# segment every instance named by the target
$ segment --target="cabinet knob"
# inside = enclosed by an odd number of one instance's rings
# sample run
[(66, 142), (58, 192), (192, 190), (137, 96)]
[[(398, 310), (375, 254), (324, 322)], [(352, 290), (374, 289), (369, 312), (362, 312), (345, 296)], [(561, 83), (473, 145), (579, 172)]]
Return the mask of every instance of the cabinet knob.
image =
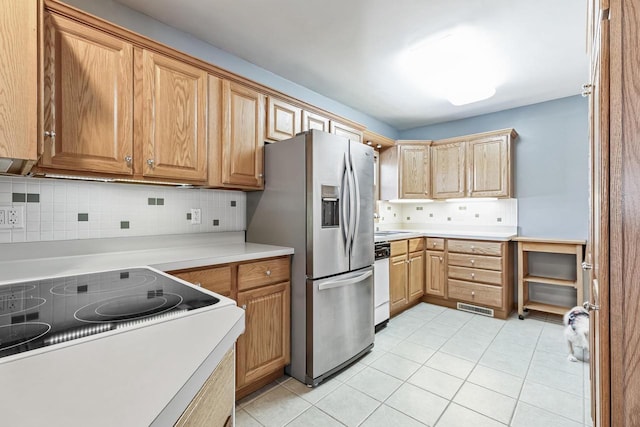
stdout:
[(44, 134), (47, 137), (55, 138), (56, 134), (55, 131), (45, 131)]
[(267, 270), (266, 273), (266, 275), (270, 277), (271, 275), (271, 270)]
[(471, 277), (472, 279), (475, 278), (475, 273), (471, 273)]
[(443, 261), (443, 257), (439, 257), (439, 261), (442, 262)]
[(471, 294), (472, 298), (475, 297), (475, 291), (472, 291)]
[(132, 157), (128, 155), (124, 157), (124, 159), (127, 164), (130, 165), (131, 165), (132, 161)]
[(201, 283), (199, 282), (194, 282), (193, 284), (198, 287), (201, 287)]
[(410, 260), (406, 260), (405, 263), (408, 264), (410, 263)]
[(154, 163), (155, 163), (153, 159), (148, 159), (147, 162), (148, 165), (153, 168), (154, 167)]
[(471, 264), (474, 264), (476, 262), (474, 261), (476, 260), (472, 259), (470, 260)]
[(433, 247), (436, 247), (437, 245), (437, 243), (435, 242), (433, 242)]
[(247, 307), (246, 304), (243, 304), (241, 308), (244, 310), (246, 310)]
[(472, 251), (476, 248), (472, 245), (470, 248)]
[(259, 174), (258, 175), (259, 178), (263, 178), (264, 175), (261, 173)]

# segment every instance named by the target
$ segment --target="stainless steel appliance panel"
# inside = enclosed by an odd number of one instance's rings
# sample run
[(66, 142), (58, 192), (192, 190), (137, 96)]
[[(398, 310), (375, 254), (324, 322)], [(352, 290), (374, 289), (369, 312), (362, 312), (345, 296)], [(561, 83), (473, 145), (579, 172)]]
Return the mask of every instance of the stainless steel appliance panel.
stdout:
[[(348, 237), (349, 216), (347, 200), (352, 197), (348, 192), (349, 188), (348, 184), (349, 178), (346, 172), (349, 150), (349, 141), (344, 138), (314, 130), (307, 134), (306, 143), (307, 185), (307, 212), (312, 212), (307, 217), (307, 277), (314, 278), (320, 278), (342, 273), (350, 270), (349, 261), (350, 241)], [(337, 219), (334, 215), (329, 221), (327, 216), (337, 213)], [(330, 208), (332, 204), (337, 205), (337, 211)]]
[(373, 267), (368, 268), (320, 280), (307, 280), (307, 384), (330, 371), (343, 366), (372, 345), (374, 338), (374, 322)]
[(371, 147), (358, 143), (350, 143), (350, 157), (353, 173), (355, 208), (354, 216), (355, 220), (352, 226), (351, 258), (350, 269), (355, 270), (371, 265), (374, 261), (374, 225), (373, 221), (374, 203), (374, 193), (373, 188), (374, 184), (373, 151)]

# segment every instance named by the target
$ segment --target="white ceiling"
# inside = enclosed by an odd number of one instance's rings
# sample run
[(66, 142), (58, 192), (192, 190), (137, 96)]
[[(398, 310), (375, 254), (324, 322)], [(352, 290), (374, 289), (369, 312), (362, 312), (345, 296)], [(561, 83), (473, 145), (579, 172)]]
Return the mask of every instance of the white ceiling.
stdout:
[[(181, 30), (285, 78), (367, 114), (401, 130), (424, 125), (452, 120), (578, 94), (588, 77), (588, 59), (586, 53), (586, 0), (238, 0), (116, 0), (121, 3)], [(427, 94), (408, 79), (396, 60), (400, 51), (433, 34), (448, 30), (460, 25), (472, 26), (482, 31), (501, 58), (504, 80), (497, 88), (496, 95), (487, 100), (459, 107)]]

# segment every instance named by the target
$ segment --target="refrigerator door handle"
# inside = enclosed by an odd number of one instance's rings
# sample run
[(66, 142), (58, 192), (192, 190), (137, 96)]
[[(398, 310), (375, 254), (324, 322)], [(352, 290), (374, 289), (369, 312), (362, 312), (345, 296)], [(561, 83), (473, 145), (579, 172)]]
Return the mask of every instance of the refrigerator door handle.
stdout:
[[(348, 173), (349, 183), (349, 229), (348, 244), (350, 248), (352, 248), (355, 236), (356, 214), (356, 185), (354, 179), (355, 175), (352, 162), (350, 160), (349, 165)], [(349, 255), (351, 255), (351, 251), (348, 251)]]
[(342, 210), (343, 236), (345, 243), (345, 250), (347, 255), (350, 255), (351, 251), (351, 223), (350, 219), (351, 211), (351, 194), (350, 171), (351, 167), (347, 153), (346, 152), (344, 158), (345, 164), (342, 182), (343, 186), (342, 191), (342, 199), (341, 204)]
[[(354, 201), (354, 206), (353, 204), (355, 223), (353, 227), (351, 239), (352, 241), (352, 247), (359, 229), (360, 221), (360, 191), (358, 177), (356, 171), (352, 169), (351, 174), (352, 172), (354, 187), (353, 185)], [(352, 162), (353, 166), (353, 160)]]
[(343, 280), (331, 281), (325, 282), (317, 286), (319, 291), (346, 286), (352, 284), (363, 281), (365, 279), (373, 275), (373, 271), (368, 271), (358, 276)]

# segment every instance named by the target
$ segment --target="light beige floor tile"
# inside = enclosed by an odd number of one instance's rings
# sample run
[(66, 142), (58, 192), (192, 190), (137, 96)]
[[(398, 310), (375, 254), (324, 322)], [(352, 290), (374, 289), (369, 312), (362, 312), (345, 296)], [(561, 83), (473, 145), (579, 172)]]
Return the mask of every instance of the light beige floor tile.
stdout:
[(236, 409), (235, 420), (235, 427), (261, 427), (264, 426), (252, 417), (244, 410), (240, 409), (240, 410)]
[(487, 349), (478, 363), (480, 365), (495, 369), (521, 378), (525, 377), (531, 361), (521, 358), (516, 358), (497, 350)]
[[(374, 346), (387, 351), (402, 341), (406, 337), (399, 337), (393, 334), (386, 330), (376, 333), (374, 340)], [(408, 332), (407, 336), (410, 334)]]
[(476, 315), (462, 311), (450, 309), (443, 311), (438, 317), (434, 319), (435, 322), (442, 323), (455, 326), (458, 329), (463, 325), (467, 323), (475, 317)]
[[(357, 362), (359, 363), (369, 365), (376, 360), (382, 356), (387, 353), (387, 350), (382, 349), (374, 343), (374, 347)], [(398, 344), (399, 345), (402, 343)]]
[(430, 331), (434, 334), (446, 338), (451, 338), (460, 329), (461, 325), (449, 323), (440, 322), (438, 317), (431, 321), (426, 323), (419, 329), (422, 330)]
[(482, 387), (466, 382), (462, 387), (455, 397), (453, 401), (460, 405), (473, 410), (505, 424), (509, 423), (513, 414), (514, 409), (516, 405), (516, 400), (512, 398)]
[(448, 405), (449, 401), (418, 387), (405, 383), (385, 402), (389, 406), (429, 426), (433, 426)]
[(585, 426), (589, 426), (590, 427), (594, 425), (592, 416), (591, 411), (591, 401), (589, 400), (585, 400), (584, 403), (584, 422)]
[(344, 425), (319, 409), (312, 406), (286, 426), (289, 427), (343, 427)]
[(319, 401), (316, 406), (323, 411), (347, 426), (357, 426), (367, 418), (381, 403), (344, 383), (343, 385)]
[(438, 395), (449, 400), (452, 399), (455, 394), (463, 383), (464, 380), (425, 366), (423, 366), (413, 375), (409, 378), (407, 382)]
[(569, 419), (582, 423), (584, 415), (584, 398), (558, 390), (548, 386), (525, 381), (525, 383), (520, 398), (521, 401)]
[(503, 427), (506, 425), (495, 420), (463, 407), (452, 402), (446, 410), (436, 425), (436, 427), (464, 427), (468, 426), (479, 427)]
[(584, 362), (572, 362), (568, 361), (567, 356), (568, 353), (552, 353), (536, 350), (533, 355), (532, 362), (531, 361), (532, 366), (537, 365), (542, 365), (548, 368), (559, 370), (570, 374), (579, 375), (583, 374)]
[(488, 344), (481, 344), (476, 341), (469, 340), (456, 334), (456, 335), (446, 342), (439, 350), (440, 351), (474, 362), (478, 361), (487, 349)]
[(584, 424), (572, 421), (568, 419), (533, 406), (523, 402), (519, 402), (514, 415), (511, 426), (516, 427), (582, 427)]
[(334, 379), (330, 379), (322, 382), (318, 386), (311, 388), (304, 384), (294, 379), (292, 379), (282, 384), (282, 386), (293, 392), (307, 401), (312, 404), (314, 404), (329, 393), (331, 392), (341, 385), (341, 382)]
[(444, 337), (433, 332), (432, 330), (424, 328), (420, 328), (408, 337), (406, 338), (406, 342), (407, 341), (427, 347), (436, 350), (437, 350), (451, 337)]
[[(279, 385), (277, 381), (271, 383), (248, 395), (236, 402), (236, 409), (240, 409), (266, 393)], [(281, 378), (283, 382), (291, 379), (291, 377)]]
[(465, 379), (472, 371), (475, 365), (474, 363), (464, 359), (455, 356), (440, 352), (436, 352), (424, 365), (441, 371), (459, 378)]
[(345, 382), (354, 375), (356, 374), (366, 367), (367, 365), (359, 361), (359, 362), (353, 364), (348, 367), (332, 378), (340, 382)]
[(433, 349), (416, 344), (409, 341), (403, 341), (397, 345), (393, 348), (389, 350), (389, 352), (400, 356), (413, 361), (417, 363), (422, 364), (426, 362), (436, 351)]
[(396, 355), (395, 354), (387, 353), (371, 364), (370, 366), (392, 376), (404, 381), (407, 379), (420, 368), (420, 364)]
[[(549, 386), (565, 392), (571, 393), (584, 398), (584, 379), (582, 374), (576, 375), (554, 369), (538, 364), (532, 364), (527, 374), (526, 380), (533, 382)], [(565, 363), (573, 363), (568, 361)]]
[(392, 426), (405, 427), (423, 427), (426, 425), (388, 406), (383, 404), (360, 426), (363, 427), (388, 427)]
[(278, 386), (262, 395), (247, 405), (243, 408), (254, 418), (266, 427), (281, 427), (294, 419), (311, 406), (309, 402), (306, 401), (282, 386)]
[(498, 370), (479, 365), (477, 365), (466, 381), (495, 391), (513, 398), (518, 398), (520, 392), (524, 381), (523, 379)]
[(398, 388), (402, 385), (402, 381), (392, 376), (373, 368), (367, 367), (349, 379), (346, 384), (368, 395), (381, 402), (385, 400)]

